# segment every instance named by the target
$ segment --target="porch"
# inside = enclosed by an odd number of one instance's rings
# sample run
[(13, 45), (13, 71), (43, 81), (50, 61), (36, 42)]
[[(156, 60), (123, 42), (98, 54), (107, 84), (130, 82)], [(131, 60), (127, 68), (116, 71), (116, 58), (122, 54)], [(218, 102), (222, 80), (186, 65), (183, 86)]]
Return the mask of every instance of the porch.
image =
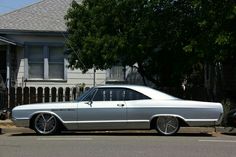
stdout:
[(7, 98), (8, 97), (5, 97), (3, 93), (7, 92), (7, 89), (10, 89), (10, 87), (14, 87), (16, 83), (16, 77), (17, 61), (17, 57), (16, 50), (17, 46), (21, 46), (21, 44), (18, 44), (18, 43), (6, 38), (2, 36), (0, 36), (0, 107), (4, 104)]

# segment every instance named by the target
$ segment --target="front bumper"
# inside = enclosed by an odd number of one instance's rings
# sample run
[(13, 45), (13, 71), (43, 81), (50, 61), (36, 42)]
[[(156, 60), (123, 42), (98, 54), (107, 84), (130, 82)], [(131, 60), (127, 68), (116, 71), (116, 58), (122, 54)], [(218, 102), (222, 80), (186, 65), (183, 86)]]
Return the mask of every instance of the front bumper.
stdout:
[(29, 120), (30, 119), (24, 118), (14, 118), (13, 116), (12, 120), (14, 124), (18, 127), (29, 127), (29, 123), (30, 125)]

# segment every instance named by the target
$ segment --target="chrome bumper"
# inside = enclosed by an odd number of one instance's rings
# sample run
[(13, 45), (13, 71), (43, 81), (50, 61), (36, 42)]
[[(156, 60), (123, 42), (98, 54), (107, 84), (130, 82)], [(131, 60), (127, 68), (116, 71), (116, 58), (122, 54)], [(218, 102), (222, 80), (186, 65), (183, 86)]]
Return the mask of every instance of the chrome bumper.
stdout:
[(30, 125), (29, 120), (30, 119), (23, 118), (12, 118), (13, 123), (18, 127), (29, 127), (29, 123)]
[(220, 125), (223, 119), (224, 115), (225, 114), (221, 113), (218, 119), (215, 124), (216, 125)]

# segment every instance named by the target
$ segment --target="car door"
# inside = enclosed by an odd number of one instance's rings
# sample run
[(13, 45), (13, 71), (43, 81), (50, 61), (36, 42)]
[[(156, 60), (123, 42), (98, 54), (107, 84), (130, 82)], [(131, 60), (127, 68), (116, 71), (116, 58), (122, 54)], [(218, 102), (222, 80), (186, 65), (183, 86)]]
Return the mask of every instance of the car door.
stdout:
[(150, 126), (149, 122), (150, 118), (150, 117), (155, 110), (152, 108), (150, 108), (148, 107), (151, 101), (151, 99), (147, 96), (143, 94), (138, 92), (131, 89), (126, 89), (125, 92), (125, 100), (127, 112), (127, 129), (148, 129)]
[(125, 127), (126, 121), (126, 105), (124, 101), (124, 90), (120, 88), (97, 88), (86, 98), (78, 104), (78, 126), (79, 130), (95, 130), (116, 129), (121, 129)]

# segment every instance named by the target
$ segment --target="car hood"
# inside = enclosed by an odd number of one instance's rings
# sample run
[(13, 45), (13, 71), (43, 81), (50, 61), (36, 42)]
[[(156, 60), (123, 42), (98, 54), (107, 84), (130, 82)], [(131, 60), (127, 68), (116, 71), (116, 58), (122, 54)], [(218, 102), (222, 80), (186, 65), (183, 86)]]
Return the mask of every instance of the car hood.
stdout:
[(22, 105), (14, 107), (13, 110), (21, 110), (25, 109), (23, 110), (32, 109), (47, 109), (62, 108), (66, 108), (71, 105), (75, 103), (73, 102), (57, 102), (53, 103), (40, 103), (34, 104)]

